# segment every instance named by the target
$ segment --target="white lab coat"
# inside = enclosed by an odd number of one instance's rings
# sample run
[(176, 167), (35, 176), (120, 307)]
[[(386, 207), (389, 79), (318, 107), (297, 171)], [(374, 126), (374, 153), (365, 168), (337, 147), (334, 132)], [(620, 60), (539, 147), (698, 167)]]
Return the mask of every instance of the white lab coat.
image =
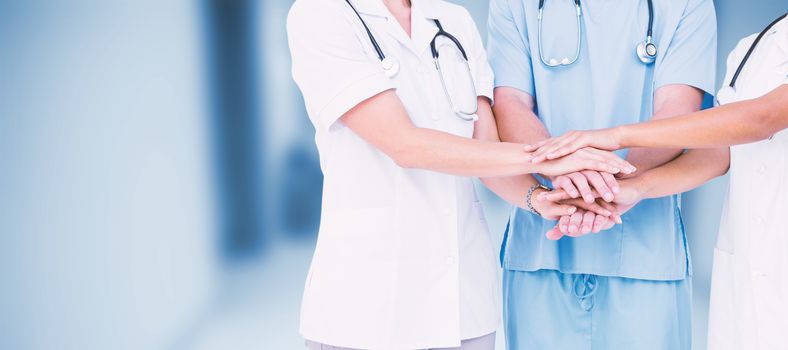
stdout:
[[(788, 349), (788, 225), (785, 220), (788, 216), (788, 131), (782, 130), (771, 139), (731, 148), (730, 184), (727, 202), (724, 209), (717, 245), (714, 252), (708, 343), (708, 349), (745, 349), (749, 350)], [(788, 20), (784, 19), (767, 32), (753, 53), (737, 81), (735, 91), (723, 87), (718, 96), (721, 104), (758, 97), (783, 84), (788, 83)], [(726, 86), (757, 34), (741, 40), (728, 59)]]
[(296, 0), (288, 19), (288, 33), (293, 62), (293, 76), (304, 96), (307, 112), (316, 129), (316, 141), (324, 174), (323, 206), (318, 241), (303, 295), (300, 331), (306, 339), (329, 345), (362, 349), (417, 349), (459, 346), (462, 339), (473, 338), (495, 332), (499, 322), (500, 296), (496, 258), (481, 207), (474, 191), (472, 179), (422, 170), (400, 168), (388, 157), (342, 124), (339, 118), (358, 103), (383, 91), (395, 88), (415, 126), (435, 129), (463, 137), (472, 137), (473, 123), (456, 117), (447, 101), (428, 46), (438, 29), (432, 19), (439, 19), (445, 30), (457, 37), (468, 53), (477, 94), (492, 98), (493, 78), (479, 34), (468, 12), (460, 6), (437, 0), (413, 0), (412, 39), (408, 37), (380, 0), (353, 0), (354, 4), (370, 28), (386, 56), (399, 62), (399, 73), (391, 79), (386, 76), (361, 22), (344, 0)]

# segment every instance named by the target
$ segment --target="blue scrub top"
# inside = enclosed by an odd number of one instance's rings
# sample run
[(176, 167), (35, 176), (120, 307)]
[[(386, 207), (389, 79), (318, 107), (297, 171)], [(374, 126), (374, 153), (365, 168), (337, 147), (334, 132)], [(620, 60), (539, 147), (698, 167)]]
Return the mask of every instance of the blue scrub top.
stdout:
[[(653, 113), (653, 93), (663, 85), (686, 84), (713, 94), (716, 56), (716, 18), (712, 0), (654, 0), (654, 41), (659, 51), (655, 64), (645, 65), (635, 55), (636, 45), (645, 39), (648, 19), (647, 0), (582, 0), (582, 41), (579, 60), (569, 67), (549, 68), (539, 60), (537, 29), (538, 0), (492, 0), (490, 5), (488, 55), (495, 74), (495, 85), (520, 89), (535, 97), (539, 117), (552, 136), (572, 130), (596, 129), (649, 120)], [(678, 195), (643, 201), (623, 216), (623, 224), (606, 231), (577, 238), (566, 237), (558, 241), (547, 240), (544, 234), (556, 224), (521, 209), (515, 209), (510, 220), (501, 251), (504, 269), (528, 271), (552, 269), (567, 273), (583, 273), (653, 280), (680, 280), (691, 274), (687, 245), (680, 213)], [(573, 0), (546, 0), (543, 21), (543, 46), (546, 58), (574, 57), (577, 33)]]

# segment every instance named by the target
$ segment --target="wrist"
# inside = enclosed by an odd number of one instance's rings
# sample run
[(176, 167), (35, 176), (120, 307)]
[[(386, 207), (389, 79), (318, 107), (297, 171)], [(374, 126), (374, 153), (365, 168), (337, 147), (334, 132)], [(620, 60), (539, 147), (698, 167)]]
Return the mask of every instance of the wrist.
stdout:
[(632, 196), (631, 201), (638, 202), (645, 198), (651, 187), (649, 177), (645, 174), (643, 175), (634, 177), (626, 179), (620, 181), (621, 188), (629, 188)]
[(538, 197), (541, 193), (550, 191), (550, 189), (543, 185), (538, 183), (531, 186), (525, 199), (525, 208), (532, 213), (537, 215), (541, 217), (544, 212), (544, 202), (538, 200)]
[(621, 125), (611, 129), (611, 135), (616, 145), (617, 143), (618, 148), (626, 148), (631, 147), (631, 142), (629, 137), (631, 130), (628, 125)]

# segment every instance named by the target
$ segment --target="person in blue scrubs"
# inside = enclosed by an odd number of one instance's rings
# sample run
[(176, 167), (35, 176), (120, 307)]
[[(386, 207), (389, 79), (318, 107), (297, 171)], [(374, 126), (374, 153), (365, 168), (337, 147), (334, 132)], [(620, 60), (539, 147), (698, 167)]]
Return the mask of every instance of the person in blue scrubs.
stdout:
[[(691, 264), (677, 196), (644, 200), (625, 211), (623, 223), (596, 234), (582, 235), (594, 228), (592, 214), (554, 222), (522, 209), (513, 210), (500, 254), (504, 270), (504, 319), (507, 349), (690, 349), (691, 343)], [(550, 67), (540, 58), (538, 9), (540, 0), (490, 0), (488, 55), (495, 74), (495, 112), (502, 141), (530, 144), (572, 130), (596, 129), (671, 117), (697, 111), (715, 85), (716, 19), (712, 0), (653, 0), (653, 42), (658, 50), (654, 63), (643, 63), (636, 54), (636, 48), (645, 38), (649, 20), (647, 0), (587, 0), (581, 2), (579, 59), (569, 65)], [(568, 0), (545, 0), (542, 30), (542, 56), (570, 63), (578, 46), (575, 3)], [(562, 188), (575, 197), (593, 197), (592, 189), (611, 202), (618, 189), (609, 174), (587, 171), (539, 180), (548, 187)], [(657, 167), (679, 156), (681, 149), (637, 149), (620, 151), (641, 172)], [(554, 241), (545, 236), (555, 228), (570, 235)]]

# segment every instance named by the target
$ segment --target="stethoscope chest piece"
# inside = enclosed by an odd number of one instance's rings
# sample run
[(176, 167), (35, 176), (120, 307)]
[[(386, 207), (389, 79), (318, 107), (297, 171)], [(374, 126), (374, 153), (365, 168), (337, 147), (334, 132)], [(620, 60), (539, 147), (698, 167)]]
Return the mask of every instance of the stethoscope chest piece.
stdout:
[(718, 106), (724, 103), (728, 103), (734, 100), (736, 96), (735, 88), (729, 86), (725, 86), (719, 90), (715, 99)]
[(381, 60), (381, 65), (383, 69), (385, 74), (388, 78), (392, 78), (398, 74), (400, 68), (398, 62), (390, 58), (387, 57)]
[(658, 52), (656, 45), (652, 43), (650, 38), (646, 39), (648, 40), (642, 42), (638, 45), (636, 49), (636, 53), (640, 61), (645, 64), (650, 64), (654, 62), (657, 56)]

